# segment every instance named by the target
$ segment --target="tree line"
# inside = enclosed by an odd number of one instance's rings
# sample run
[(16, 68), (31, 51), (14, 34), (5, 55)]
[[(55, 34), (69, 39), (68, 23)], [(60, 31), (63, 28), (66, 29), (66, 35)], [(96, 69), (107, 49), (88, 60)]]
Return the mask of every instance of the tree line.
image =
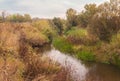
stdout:
[(15, 14), (7, 15), (5, 11), (3, 11), (2, 13), (1, 11), (0, 22), (27, 22), (31, 21), (31, 16), (28, 14), (26, 14), (22, 15), (17, 13)]
[[(64, 25), (65, 23), (66, 29), (66, 31), (70, 30), (71, 28), (76, 27), (87, 28), (90, 33), (97, 37), (101, 40), (104, 41), (109, 42), (113, 34), (115, 34), (119, 32), (120, 28), (120, 0), (111, 0), (106, 2), (105, 2), (99, 5), (93, 4), (87, 4), (84, 6), (84, 10), (83, 10), (79, 13), (74, 9), (71, 8), (67, 10), (66, 15), (67, 20), (66, 18), (66, 20), (60, 19), (62, 18), (56, 18), (56, 16), (53, 20), (54, 23), (58, 30), (60, 35), (63, 33)], [(62, 23), (63, 21), (64, 23)]]
[[(120, 24), (119, 26), (120, 20), (120, 0), (111, 0), (106, 2), (105, 2), (99, 5), (93, 4), (87, 4), (84, 6), (84, 10), (83, 10), (79, 13), (74, 9), (71, 8), (66, 11), (66, 19), (62, 19), (58, 17), (52, 18), (54, 19), (48, 19), (53, 22), (52, 23), (56, 29), (59, 35), (63, 35), (66, 32), (76, 27), (77, 28), (85, 28), (89, 30), (87, 31), (91, 34), (92, 34), (98, 38), (103, 41), (109, 42), (111, 38), (114, 34), (118, 33), (120, 29)], [(28, 14), (26, 14), (22, 15), (17, 13), (17, 14), (6, 15), (5, 11), (4, 13), (3, 11), (0, 17), (0, 22), (24, 22), (37, 21), (41, 19), (37, 18), (30, 18), (32, 17)]]

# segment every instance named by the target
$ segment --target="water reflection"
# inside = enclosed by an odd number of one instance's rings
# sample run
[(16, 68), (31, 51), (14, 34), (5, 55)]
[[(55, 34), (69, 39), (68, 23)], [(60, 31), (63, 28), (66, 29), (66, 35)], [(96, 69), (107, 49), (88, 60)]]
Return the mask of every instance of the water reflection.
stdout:
[(53, 60), (58, 62), (59, 63), (63, 66), (67, 68), (69, 71), (71, 75), (74, 80), (75, 81), (120, 81), (120, 69), (117, 68), (113, 66), (104, 64), (96, 63), (89, 63), (91, 62), (87, 63), (84, 63), (68, 55), (66, 55), (57, 50), (53, 49), (51, 51), (47, 52), (48, 57), (49, 57)]
[(54, 49), (52, 50), (49, 52), (48, 51), (48, 55), (52, 60), (56, 61), (69, 70), (70, 73), (72, 77), (75, 81), (80, 81), (85, 79), (86, 75), (86, 74), (88, 71), (86, 67), (85, 68), (84, 64), (80, 63), (82, 62), (70, 56), (66, 55), (62, 53), (57, 50)]
[(89, 68), (89, 72), (87, 73), (86, 78), (86, 79), (90, 78), (89, 79), (88, 81), (120, 81), (120, 69), (117, 68), (111, 65), (102, 64), (98, 63), (91, 63), (91, 65), (87, 68)]

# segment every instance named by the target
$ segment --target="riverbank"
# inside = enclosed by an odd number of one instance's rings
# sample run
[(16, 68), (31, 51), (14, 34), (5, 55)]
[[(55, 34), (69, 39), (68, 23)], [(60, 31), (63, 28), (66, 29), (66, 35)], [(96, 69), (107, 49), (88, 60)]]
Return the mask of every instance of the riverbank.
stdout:
[[(49, 48), (51, 44), (51, 39), (48, 37), (53, 34), (45, 34), (41, 31), (43, 30), (38, 30), (37, 27), (35, 27), (29, 23), (1, 23), (0, 26), (0, 65), (1, 63), (0, 70), (0, 81), (7, 81), (11, 80), (16, 81), (38, 81), (38, 80), (42, 81), (46, 80), (51, 81), (73, 81), (71, 80), (72, 75), (70, 75), (69, 68), (66, 69), (64, 66), (60, 66), (65, 63), (60, 63), (63, 61), (56, 62), (53, 60), (50, 59), (55, 57), (58, 57), (61, 53), (57, 51), (55, 51), (51, 52), (50, 55), (54, 55), (50, 58), (48, 58), (44, 53), (44, 49), (45, 51), (47, 50), (52, 51), (51, 48)], [(99, 42), (101, 41), (92, 44), (89, 38), (89, 41), (88, 38), (84, 37), (82, 39), (80, 35), (85, 36), (86, 36), (84, 32), (86, 32), (85, 29), (83, 33), (77, 36), (81, 38), (78, 41), (78, 42), (70, 40), (67, 40), (76, 37), (71, 35), (73, 34), (69, 34), (58, 37), (56, 35), (53, 40), (53, 44), (56, 49), (58, 49), (62, 52), (65, 52), (65, 54), (69, 54), (70, 56), (74, 56), (75, 58), (72, 62), (77, 60), (76, 58), (86, 61), (94, 62), (98, 62), (110, 64), (119, 65), (119, 54), (117, 57), (116, 53), (119, 53), (118, 48), (119, 50), (119, 34), (117, 34), (116, 38), (115, 35), (110, 43)], [(76, 73), (79, 75), (81, 71), (80, 69), (80, 72)], [(82, 42), (80, 41), (84, 41), (87, 40), (86, 42)], [(77, 62), (77, 66), (79, 63), (80, 62)], [(66, 37), (70, 35), (71, 37)], [(84, 30), (80, 30), (80, 32), (82, 31)], [(74, 70), (72, 70), (73, 72), (74, 74)], [(74, 67), (71, 65), (70, 65), (70, 66)], [(82, 72), (83, 74), (85, 73), (83, 72)], [(74, 78), (74, 77), (72, 78), (73, 80)], [(77, 39), (79, 38), (74, 38)], [(6, 73), (3, 72), (5, 71)], [(86, 43), (87, 41), (87, 45)]]
[[(115, 65), (119, 67), (120, 67), (120, 62), (119, 47), (120, 43), (119, 42), (119, 32), (117, 35), (113, 36), (111, 41), (110, 43), (106, 43), (101, 41), (96, 41), (96, 42), (92, 44), (91, 42), (90, 44), (91, 40), (90, 42), (88, 38), (87, 41), (84, 45), (84, 43), (79, 41), (80, 43), (75, 42), (74, 44), (72, 40), (72, 42), (68, 40), (70, 39), (67, 38), (67, 35), (66, 35), (62, 37), (58, 37), (54, 39), (53, 43), (54, 47), (64, 53), (68, 53), (72, 55), (81, 60), (88, 61), (98, 62), (102, 63)], [(75, 37), (74, 35), (73, 38)], [(94, 42), (93, 40), (92, 42)]]
[(101, 63), (91, 62), (86, 62), (79, 60), (74, 57), (73, 57), (70, 55), (60, 52), (60, 51), (53, 48), (53, 49), (50, 50), (46, 53), (49, 58), (54, 61), (58, 63), (62, 66), (66, 68), (69, 73), (69, 74), (73, 79), (73, 81), (119, 81), (120, 79), (119, 74), (120, 76), (120, 69), (112, 65), (105, 64)]

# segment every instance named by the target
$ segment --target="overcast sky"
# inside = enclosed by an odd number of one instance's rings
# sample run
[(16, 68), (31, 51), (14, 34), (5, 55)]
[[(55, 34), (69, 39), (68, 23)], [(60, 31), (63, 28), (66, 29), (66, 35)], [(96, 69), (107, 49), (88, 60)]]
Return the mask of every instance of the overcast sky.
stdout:
[(6, 12), (13, 13), (19, 13), (23, 14), (24, 13), (28, 13), (33, 17), (51, 18), (55, 16), (58, 17), (63, 17), (63, 18), (65, 17), (65, 13), (68, 8), (72, 8), (78, 10), (76, 11), (81, 11), (83, 9), (84, 5), (90, 3), (94, 3), (99, 4), (104, 2), (108, 0), (0, 0), (0, 11), (1, 11), (5, 10)]

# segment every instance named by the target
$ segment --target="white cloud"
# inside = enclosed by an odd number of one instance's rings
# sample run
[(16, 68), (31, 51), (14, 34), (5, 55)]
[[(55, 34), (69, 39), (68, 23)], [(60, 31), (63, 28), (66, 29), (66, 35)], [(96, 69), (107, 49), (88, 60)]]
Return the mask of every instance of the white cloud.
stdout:
[(0, 0), (0, 3), (4, 1), (5, 0)]
[[(14, 12), (26, 13), (30, 13), (33, 16), (44, 17), (48, 17), (50, 18), (55, 16), (64, 17), (65, 17), (65, 13), (68, 8), (73, 8), (79, 11), (83, 9), (83, 8), (86, 3), (95, 2), (98, 4), (99, 4), (104, 1), (105, 1), (107, 0), (0, 0), (0, 2), (2, 6), (0, 9), (2, 9), (2, 8), (9, 11)], [(9, 1), (9, 3), (7, 2)]]
[[(52, 1), (47, 0), (43, 1), (44, 0), (38, 0), (40, 1), (36, 0), (28, 2), (27, 0), (21, 0), (23, 1), (19, 1), (18, 4), (20, 6), (26, 7), (25, 8), (29, 11), (26, 11), (32, 13), (33, 16), (48, 17), (60, 16), (65, 17), (65, 13), (68, 8), (73, 8), (79, 10), (80, 10), (83, 5), (82, 6), (80, 1), (76, 1), (76, 3), (74, 0), (68, 1), (70, 0), (59, 0), (61, 1), (55, 0), (50, 0)], [(78, 5), (79, 2), (80, 5)]]

